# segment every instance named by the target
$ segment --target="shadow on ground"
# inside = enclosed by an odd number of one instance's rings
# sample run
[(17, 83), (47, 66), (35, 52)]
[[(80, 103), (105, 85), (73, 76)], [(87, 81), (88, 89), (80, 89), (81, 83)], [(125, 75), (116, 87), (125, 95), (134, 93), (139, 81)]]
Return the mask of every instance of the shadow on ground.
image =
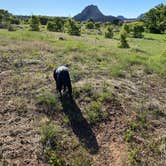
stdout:
[(69, 97), (65, 96), (63, 96), (61, 102), (62, 102), (63, 110), (63, 111), (67, 117), (68, 117), (70, 121), (71, 127), (74, 133), (79, 139), (79, 140), (84, 147), (92, 154), (93, 154), (97, 153), (99, 148), (98, 145), (94, 132), (92, 130), (90, 125), (87, 121), (83, 116), (80, 109), (76, 103), (74, 99), (70, 99)]

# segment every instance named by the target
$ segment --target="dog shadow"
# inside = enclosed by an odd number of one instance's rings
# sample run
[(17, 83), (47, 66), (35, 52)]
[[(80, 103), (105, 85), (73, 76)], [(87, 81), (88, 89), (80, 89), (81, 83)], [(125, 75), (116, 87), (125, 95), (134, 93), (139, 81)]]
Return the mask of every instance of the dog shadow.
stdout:
[(67, 117), (68, 117), (70, 121), (71, 127), (74, 133), (78, 138), (81, 143), (91, 154), (95, 154), (97, 153), (99, 148), (94, 132), (92, 130), (90, 125), (87, 121), (83, 116), (80, 109), (76, 103), (75, 100), (70, 98), (66, 96), (63, 96), (61, 100), (63, 109), (63, 111)]

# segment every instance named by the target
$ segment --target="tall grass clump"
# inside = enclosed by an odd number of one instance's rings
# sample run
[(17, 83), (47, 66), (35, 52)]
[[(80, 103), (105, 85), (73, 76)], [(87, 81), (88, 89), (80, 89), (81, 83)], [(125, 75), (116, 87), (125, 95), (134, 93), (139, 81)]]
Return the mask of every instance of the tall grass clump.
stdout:
[(37, 99), (37, 106), (46, 113), (52, 113), (52, 112), (61, 110), (62, 107), (61, 106), (59, 100), (57, 95), (56, 97), (53, 93), (45, 91), (43, 92), (42, 93), (38, 95), (36, 101)]
[(61, 151), (63, 148), (62, 136), (62, 131), (60, 127), (61, 126), (56, 125), (52, 123), (48, 123), (50, 124), (46, 124), (41, 127), (41, 132), (40, 130), (41, 137), (41, 141), (43, 145), (44, 149), (44, 153), (49, 162), (52, 166), (66, 166), (66, 164), (64, 160), (63, 160), (61, 155)]

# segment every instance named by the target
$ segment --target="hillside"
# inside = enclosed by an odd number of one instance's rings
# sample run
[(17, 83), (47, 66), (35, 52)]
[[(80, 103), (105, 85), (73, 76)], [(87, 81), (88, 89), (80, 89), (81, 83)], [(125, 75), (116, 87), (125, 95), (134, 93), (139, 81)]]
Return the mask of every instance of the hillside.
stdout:
[[(32, 165), (50, 165), (57, 162), (61, 165), (80, 166), (88, 166), (92, 165), (99, 166), (147, 165), (152, 166), (161, 165), (165, 165), (166, 121), (166, 77), (165, 41), (166, 35), (144, 34), (144, 39), (139, 39), (129, 38), (130, 49), (122, 49), (117, 47), (118, 43), (118, 34), (112, 39), (106, 39), (100, 35), (96, 36), (95, 34), (90, 35), (84, 34), (80, 37), (70, 36), (64, 33), (47, 32), (44, 28), (39, 32), (30, 32), (24, 27), (14, 32), (10, 32), (0, 29), (0, 119), (0, 161), (2, 165), (19, 165), (23, 166)], [(55, 90), (55, 83), (52, 76), (54, 68), (62, 64), (69, 64), (71, 77), (73, 88), (73, 100), (70, 100), (65, 94), (61, 102)], [(58, 40), (61, 36), (65, 40)]]

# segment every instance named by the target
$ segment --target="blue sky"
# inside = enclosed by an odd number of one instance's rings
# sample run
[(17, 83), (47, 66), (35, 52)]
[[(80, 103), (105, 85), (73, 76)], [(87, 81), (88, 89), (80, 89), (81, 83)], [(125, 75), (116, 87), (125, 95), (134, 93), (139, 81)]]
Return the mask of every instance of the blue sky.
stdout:
[(115, 16), (122, 15), (129, 18), (134, 17), (136, 17), (142, 13), (146, 12), (147, 11), (151, 8), (159, 4), (159, 3), (163, 3), (166, 4), (166, 0), (0, 0), (0, 9), (5, 9), (9, 11), (14, 14), (30, 15), (33, 14), (41, 15), (60, 16), (73, 16), (77, 14), (82, 11), (85, 6), (92, 4), (97, 5), (102, 12), (106, 15), (113, 15)]

